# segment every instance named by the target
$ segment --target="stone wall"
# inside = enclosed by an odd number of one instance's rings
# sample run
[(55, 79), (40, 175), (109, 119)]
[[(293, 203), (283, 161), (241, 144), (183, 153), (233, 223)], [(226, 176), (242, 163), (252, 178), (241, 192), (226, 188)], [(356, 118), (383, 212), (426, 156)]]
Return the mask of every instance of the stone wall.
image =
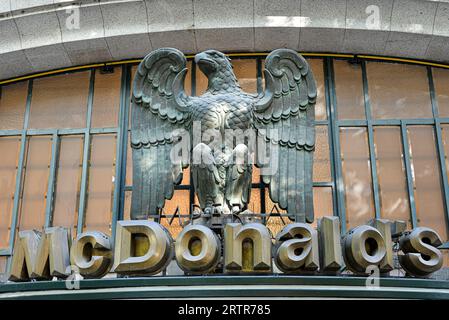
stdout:
[[(210, 48), (231, 52), (253, 52), (268, 51), (280, 47), (288, 47), (303, 52), (325, 52), (381, 55), (449, 62), (449, 1), (410, 0), (102, 0), (0, 0), (0, 80), (43, 71), (93, 63), (140, 58), (153, 49), (167, 46), (176, 47), (186, 53), (194, 53)], [(76, 22), (79, 15), (79, 29)]]

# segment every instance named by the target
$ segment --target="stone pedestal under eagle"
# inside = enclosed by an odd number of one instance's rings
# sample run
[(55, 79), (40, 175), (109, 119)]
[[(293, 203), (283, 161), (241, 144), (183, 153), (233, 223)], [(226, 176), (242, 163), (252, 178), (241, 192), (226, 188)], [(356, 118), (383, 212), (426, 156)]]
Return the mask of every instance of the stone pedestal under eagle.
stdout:
[[(268, 158), (274, 170), (261, 170), (262, 181), (268, 186), (270, 199), (288, 212), (289, 218), (297, 222), (314, 222), (312, 181), (313, 153), (315, 144), (314, 107), (317, 94), (315, 80), (307, 61), (293, 50), (277, 49), (270, 53), (265, 60), (265, 90), (259, 94), (246, 93), (241, 88), (234, 74), (230, 59), (222, 53), (214, 50), (208, 50), (195, 55), (195, 62), (208, 79), (208, 89), (202, 96), (188, 96), (183, 88), (187, 71), (185, 56), (178, 50), (171, 48), (162, 48), (152, 52), (143, 59), (139, 66), (134, 79), (132, 100), (132, 125), (131, 140), (133, 163), (133, 186), (131, 215), (132, 219), (146, 219), (150, 215), (158, 215), (166, 200), (172, 198), (175, 185), (181, 182), (184, 167), (190, 166), (194, 187), (201, 210), (201, 220), (205, 221), (219, 217), (223, 221), (229, 221), (224, 217), (236, 217), (248, 209), (251, 188), (252, 164), (249, 155), (257, 154), (254, 164), (259, 167), (268, 166), (260, 160), (260, 152), (254, 152), (257, 146), (249, 145), (249, 139), (232, 147), (225, 143), (216, 148), (201, 140), (195, 144), (194, 127), (199, 124), (201, 135), (208, 130), (215, 130), (223, 134), (228, 130), (253, 130), (265, 143), (264, 148), (275, 146), (277, 151)], [(181, 129), (190, 134), (189, 155), (175, 162), (170, 154), (180, 138), (172, 134)], [(237, 158), (245, 161), (233, 161)], [(195, 158), (201, 161), (191, 161)]]

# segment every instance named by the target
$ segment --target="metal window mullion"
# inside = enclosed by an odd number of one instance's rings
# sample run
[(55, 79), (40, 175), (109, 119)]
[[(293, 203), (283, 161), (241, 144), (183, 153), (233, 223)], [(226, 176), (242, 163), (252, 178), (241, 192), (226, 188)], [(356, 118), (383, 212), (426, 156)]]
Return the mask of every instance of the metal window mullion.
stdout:
[(441, 178), (443, 187), (444, 201), (444, 205), (446, 221), (446, 229), (449, 230), (449, 188), (447, 172), (445, 157), (444, 145), (442, 137), (442, 131), (439, 116), (438, 102), (436, 98), (435, 88), (433, 79), (432, 68), (427, 66), (427, 72), (429, 84), (429, 89), (433, 115), (435, 119), (435, 129), (437, 148), (440, 170)]
[(127, 87), (128, 79), (128, 70), (126, 66), (122, 66), (121, 93), (119, 117), (119, 123), (117, 135), (116, 154), (116, 162), (115, 175), (113, 199), (112, 217), (111, 226), (111, 230), (112, 242), (115, 238), (116, 223), (119, 217), (120, 201), (121, 190), (123, 189), (122, 183), (123, 177), (122, 166), (124, 161), (127, 162), (123, 158), (123, 152), (126, 156), (126, 151), (125, 147), (127, 143), (123, 141), (127, 134), (127, 128), (124, 128), (125, 125), (124, 122), (127, 118), (126, 115), (127, 105), (129, 98)]
[(380, 219), (381, 217), (380, 197), (377, 170), (377, 164), (375, 151), (374, 138), (374, 134), (373, 127), (371, 119), (371, 108), (368, 87), (368, 80), (367, 78), (365, 61), (362, 61), (361, 64), (363, 84), (364, 101), (366, 118), (367, 118), (367, 127), (369, 150), (370, 166), (371, 170), (372, 184), (374, 200), (375, 214), (375, 219)]
[(21, 130), (0, 130), (0, 136), (14, 136), (21, 135), (23, 130), (23, 129)]
[[(193, 182), (193, 176), (191, 171), (192, 169), (190, 165), (190, 176), (189, 174), (190, 179), (189, 184), (190, 188), (189, 197), (189, 211), (190, 219), (192, 219), (193, 215), (193, 207), (195, 200), (195, 196)], [(191, 69), (192, 67), (191, 78), (191, 94), (192, 96), (196, 96), (196, 64), (194, 60), (192, 60)], [(191, 146), (190, 150), (193, 150), (193, 146)], [(193, 141), (190, 142), (193, 143)]]
[(49, 171), (48, 183), (46, 196), (45, 227), (50, 227), (52, 224), (52, 213), (54, 197), (53, 198), (55, 185), (56, 173), (57, 162), (59, 151), (58, 153), (59, 145), (59, 137), (57, 133), (54, 133), (52, 137), (53, 141), (52, 142), (52, 148), (51, 161)]
[(329, 130), (330, 142), (330, 156), (332, 165), (333, 175), (335, 186), (333, 189), (333, 199), (334, 211), (334, 215), (340, 216), (341, 224), (341, 231), (343, 235), (346, 231), (346, 211), (344, 195), (344, 188), (342, 172), (342, 165), (340, 155), (340, 150), (339, 127), (337, 123), (336, 96), (334, 83), (333, 66), (331, 58), (326, 58), (324, 67), (325, 77), (325, 88), (326, 92), (325, 96), (329, 114), (328, 116), (330, 123), (328, 130)]
[[(125, 196), (126, 186), (127, 164), (128, 137), (130, 131), (128, 127), (129, 123), (130, 103), (130, 99), (128, 98), (126, 101), (124, 115), (123, 123), (118, 126), (122, 126), (123, 134), (123, 138), (122, 142), (123, 146), (122, 159), (121, 158), (122, 165), (121, 176), (122, 182), (120, 186), (120, 196), (118, 216), (117, 219), (123, 219), (124, 215)], [(127, 64), (126, 69), (126, 81), (125, 96), (130, 97), (131, 81), (131, 66)]]
[(86, 201), (88, 173), (88, 164), (90, 157), (90, 134), (89, 130), (91, 126), (92, 109), (93, 101), (94, 88), (95, 76), (95, 70), (92, 68), (91, 73), (89, 88), (88, 102), (87, 109), (87, 121), (86, 125), (87, 129), (84, 134), (83, 159), (81, 180), (80, 189), (80, 199), (78, 212), (77, 229), (77, 234), (81, 233), (83, 230)]
[[(258, 94), (262, 93), (263, 92), (262, 75), (262, 61), (259, 57), (256, 60), (256, 72), (257, 86), (257, 90)], [(266, 202), (265, 204), (266, 194), (265, 185), (264, 185), (262, 180), (259, 176), (260, 187), (258, 188), (260, 199), (260, 208), (261, 213), (266, 213)], [(266, 223), (266, 218), (267, 217), (263, 216), (262, 220), (265, 225)]]
[[(10, 256), (13, 252), (16, 232), (19, 217), (20, 195), (22, 182), (23, 171), (25, 159), (27, 143), (26, 130), (28, 126), (31, 104), (33, 84), (33, 80), (28, 81), (28, 87), (26, 104), (23, 128), (21, 135), (21, 142), (17, 167), (15, 186), (13, 206), (12, 213), (12, 218), (10, 230), (9, 247), (8, 253)], [(12, 259), (9, 259), (7, 265), (6, 272), (9, 273), (10, 268)]]
[(401, 121), (401, 135), (403, 150), (405, 166), (406, 170), (407, 188), (409, 199), (411, 215), (412, 224), (412, 228), (417, 227), (417, 221), (416, 210), (414, 190), (414, 184), (411, 166), (411, 162), (409, 150), (409, 145), (407, 135), (407, 125), (405, 121)]

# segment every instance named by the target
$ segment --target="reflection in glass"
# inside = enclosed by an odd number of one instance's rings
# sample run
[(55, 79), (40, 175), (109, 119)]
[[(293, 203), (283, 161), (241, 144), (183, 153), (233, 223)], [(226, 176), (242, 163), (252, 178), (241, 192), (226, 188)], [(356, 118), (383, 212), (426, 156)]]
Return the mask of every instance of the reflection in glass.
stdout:
[(359, 128), (340, 128), (341, 152), (341, 157), (345, 190), (347, 229), (364, 224), (375, 216), (374, 211), (372, 185), (372, 181), (366, 128), (363, 127)]
[(13, 137), (0, 137), (0, 151), (2, 155), (2, 160), (0, 164), (0, 249), (6, 249), (9, 245), (10, 230), (16, 183), (16, 177), (21, 138), (12, 136)]
[(91, 146), (89, 166), (89, 175), (87, 193), (84, 227), (84, 231), (100, 231), (110, 235), (111, 230), (113, 199), (115, 180), (115, 172), (116, 140), (116, 136), (112, 134), (106, 134), (102, 135), (93, 135), (91, 138)]
[(33, 91), (32, 93), (30, 121), (29, 128), (37, 129), (54, 128), (81, 128), (86, 127), (86, 118), (90, 71), (85, 71), (75, 73), (65, 74), (33, 80)]
[(360, 64), (351, 63), (346, 60), (334, 60), (333, 64), (335, 76), (335, 87), (337, 103), (337, 112), (339, 120), (360, 119), (365, 119), (364, 95), (363, 90), (362, 70)]
[(367, 74), (372, 113), (373, 119), (391, 119), (414, 118), (433, 118), (431, 105), (428, 81), (426, 68), (421, 66), (404, 64), (377, 62), (367, 62)]
[(402, 220), (407, 222), (409, 230), (411, 227), (411, 222), (405, 169), (403, 157), (403, 152), (400, 127), (374, 127), (374, 138), (377, 166), (377, 171), (380, 197), (381, 215), (382, 219), (397, 220)]
[(434, 229), (441, 236), (444, 241), (448, 240), (444, 214), (444, 210), (442, 194), (442, 188), (439, 171), (440, 169), (438, 161), (434, 131), (433, 126), (408, 126), (407, 128), (410, 147), (411, 166), (414, 183), (416, 209), (416, 213), (419, 226), (425, 226)]

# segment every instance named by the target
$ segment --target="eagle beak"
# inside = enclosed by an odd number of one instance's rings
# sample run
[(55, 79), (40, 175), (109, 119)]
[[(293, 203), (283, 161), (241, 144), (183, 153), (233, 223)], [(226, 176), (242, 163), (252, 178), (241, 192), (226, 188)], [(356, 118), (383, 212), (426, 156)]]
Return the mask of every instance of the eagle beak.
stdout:
[(202, 71), (203, 73), (208, 74), (214, 71), (215, 71), (216, 67), (217, 67), (216, 62), (212, 59), (211, 59), (207, 53), (203, 52), (196, 54), (195, 57), (195, 62), (199, 67)]

